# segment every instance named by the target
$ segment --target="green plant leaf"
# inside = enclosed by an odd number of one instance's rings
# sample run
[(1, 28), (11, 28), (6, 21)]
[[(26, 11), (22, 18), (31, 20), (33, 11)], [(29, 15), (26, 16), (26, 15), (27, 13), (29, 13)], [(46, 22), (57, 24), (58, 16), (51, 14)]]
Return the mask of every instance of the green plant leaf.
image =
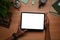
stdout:
[(10, 5), (11, 7), (11, 2), (8, 0), (0, 0), (0, 16), (1, 14), (4, 19), (8, 14), (6, 13), (8, 12)]

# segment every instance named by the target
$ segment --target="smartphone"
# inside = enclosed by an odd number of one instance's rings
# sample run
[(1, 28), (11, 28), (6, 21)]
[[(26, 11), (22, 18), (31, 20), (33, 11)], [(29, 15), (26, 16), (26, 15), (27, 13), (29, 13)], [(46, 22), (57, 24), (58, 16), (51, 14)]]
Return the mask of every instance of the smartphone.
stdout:
[(21, 29), (25, 29), (32, 30), (44, 30), (44, 20), (45, 14), (44, 13), (40, 13), (30, 12), (21, 12)]

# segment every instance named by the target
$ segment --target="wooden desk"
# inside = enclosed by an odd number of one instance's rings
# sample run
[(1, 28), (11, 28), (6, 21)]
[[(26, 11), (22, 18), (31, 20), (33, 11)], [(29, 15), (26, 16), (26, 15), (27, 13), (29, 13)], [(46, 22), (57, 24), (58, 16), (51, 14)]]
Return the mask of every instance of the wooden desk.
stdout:
[[(27, 12), (43, 12), (48, 13), (51, 5), (51, 0), (48, 0), (47, 4), (46, 2), (46, 6), (39, 9), (38, 6), (38, 0), (36, 0), (36, 1), (35, 5), (33, 5), (31, 4), (31, 0), (28, 1), (30, 2), (26, 5), (25, 6), (22, 2), (21, 10), (20, 8), (18, 9), (16, 9), (12, 7), (10, 9), (12, 12), (13, 13), (12, 18), (11, 24), (9, 29), (1, 27), (0, 28), (0, 38), (1, 40), (5, 40), (7, 38), (13, 34), (11, 33), (17, 32), (19, 23), (20, 23), (20, 18), (21, 12), (24, 12), (22, 11)], [(45, 36), (44, 30), (43, 32), (28, 32), (25, 37), (24, 37), (19, 40), (24, 40), (22, 39), (27, 40), (38, 40), (36, 39), (41, 40), (39, 39), (43, 40), (44, 40)]]
[[(20, 18), (21, 12), (24, 12), (22, 11), (27, 12), (43, 12), (48, 13), (48, 16), (50, 20), (50, 31), (52, 40), (59, 40), (60, 38), (60, 34), (59, 36), (60, 32), (60, 29), (59, 31), (60, 27), (60, 18), (54, 16), (50, 14), (49, 15), (49, 11), (51, 4), (51, 0), (48, 0), (48, 1), (45, 7), (43, 7), (39, 9), (38, 6), (38, 0), (36, 0), (36, 4), (34, 5), (31, 4), (31, 0), (30, 0), (28, 4), (26, 5), (25, 6), (22, 2), (21, 10), (20, 8), (18, 9), (16, 9), (12, 7), (9, 9), (11, 10), (13, 14), (11, 24), (9, 29), (1, 27), (0, 28), (0, 40), (4, 40), (10, 36), (13, 34), (11, 33), (17, 32), (19, 23), (20, 23)], [(45, 31), (41, 32), (28, 32), (25, 36), (18, 39), (19, 40), (44, 40), (45, 38)], [(57, 23), (57, 21), (58, 21), (58, 22)]]
[[(36, 0), (36, 3), (33, 5), (32, 6), (31, 0), (30, 0), (28, 4), (26, 4), (26, 5), (22, 3), (21, 10), (21, 12), (40, 12), (41, 14), (41, 12), (45, 13), (49, 13), (49, 11), (51, 4), (51, 0), (48, 0), (45, 6), (45, 7), (38, 8), (38, 1), (40, 0)], [(45, 31), (41, 32), (29, 32), (23, 37), (18, 39), (21, 40), (44, 40), (45, 38)], [(20, 15), (21, 15), (21, 14), (20, 13)]]

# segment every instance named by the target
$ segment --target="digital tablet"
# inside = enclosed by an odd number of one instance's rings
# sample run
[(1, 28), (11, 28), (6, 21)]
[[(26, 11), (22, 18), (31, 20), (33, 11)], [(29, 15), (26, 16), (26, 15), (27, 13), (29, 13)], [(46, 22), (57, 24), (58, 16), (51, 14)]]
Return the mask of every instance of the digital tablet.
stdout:
[(40, 13), (28, 12), (21, 12), (21, 29), (25, 29), (34, 30), (44, 30), (44, 17), (45, 17), (44, 13)]

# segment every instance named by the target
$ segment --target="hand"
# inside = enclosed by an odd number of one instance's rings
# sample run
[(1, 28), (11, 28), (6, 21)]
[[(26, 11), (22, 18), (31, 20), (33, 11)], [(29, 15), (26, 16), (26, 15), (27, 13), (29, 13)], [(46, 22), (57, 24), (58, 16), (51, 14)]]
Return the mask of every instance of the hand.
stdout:
[(17, 33), (16, 32), (17, 37), (19, 37), (23, 35), (27, 30), (21, 30), (19, 26)]
[[(19, 30), (20, 27), (19, 27), (17, 32), (16, 35), (17, 38), (23, 35), (27, 30), (23, 30), (23, 32), (20, 28)], [(14, 40), (14, 37), (12, 36), (7, 39), (5, 40)]]
[(45, 28), (49, 27), (49, 19), (46, 13), (45, 18)]

